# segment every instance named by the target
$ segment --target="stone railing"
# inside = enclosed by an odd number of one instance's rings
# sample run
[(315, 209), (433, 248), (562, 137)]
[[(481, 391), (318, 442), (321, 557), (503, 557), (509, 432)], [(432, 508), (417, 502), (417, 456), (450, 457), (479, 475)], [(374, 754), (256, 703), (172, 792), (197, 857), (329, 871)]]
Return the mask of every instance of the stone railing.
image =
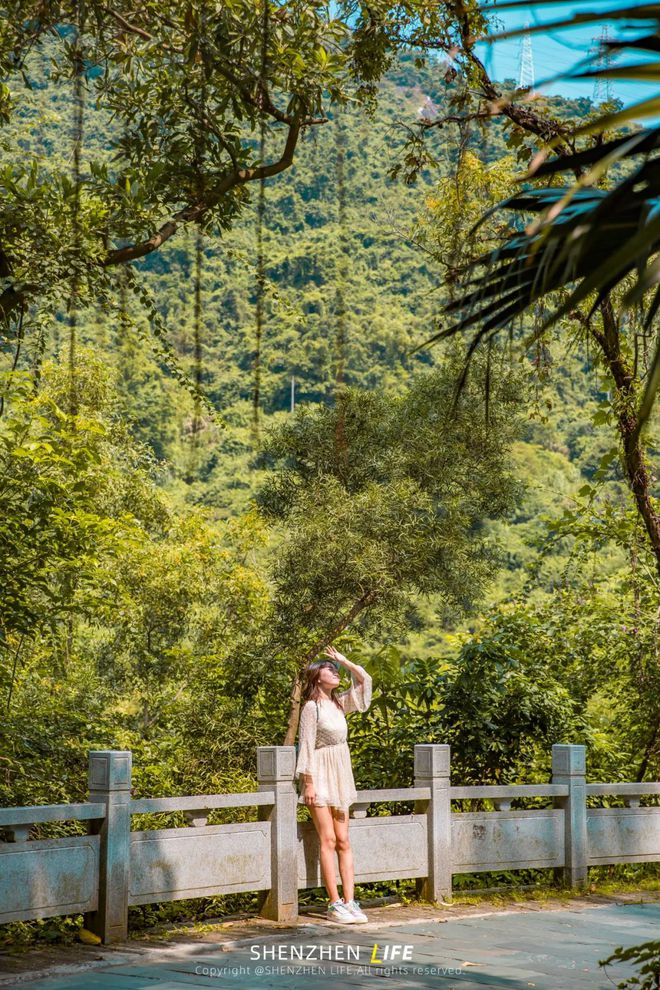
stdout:
[[(109, 944), (127, 938), (128, 906), (247, 891), (261, 891), (260, 911), (262, 916), (289, 923), (298, 917), (298, 890), (322, 886), (317, 835), (312, 822), (297, 822), (297, 793), (294, 786), (295, 748), (272, 746), (257, 748), (258, 791), (246, 793), (131, 799), (131, 752), (94, 750), (89, 753), (89, 799), (86, 803), (0, 809), (0, 923), (83, 912), (85, 925)], [(551, 784), (451, 787), (449, 745), (415, 745), (414, 787), (359, 791), (350, 826), (357, 884), (391, 879), (416, 878), (419, 895), (430, 902), (451, 898), (452, 874), (532, 868), (554, 868), (571, 887), (585, 884), (589, 865), (660, 861), (660, 806), (640, 807), (640, 797), (660, 794), (660, 783), (586, 784), (584, 746), (556, 744), (553, 748)], [(183, 812), (189, 827), (132, 831), (133, 814)], [(87, 833), (47, 839), (30, 839), (30, 826), (54, 821), (87, 821)], [(257, 807), (256, 821), (207, 825), (211, 809)], [(413, 802), (412, 814), (368, 817), (367, 807), (378, 802)], [(451, 801), (483, 798), (494, 803), (494, 811), (454, 812)], [(589, 795), (621, 796), (624, 807), (589, 809), (586, 803)], [(546, 799), (548, 808), (512, 809), (511, 804), (526, 799)]]

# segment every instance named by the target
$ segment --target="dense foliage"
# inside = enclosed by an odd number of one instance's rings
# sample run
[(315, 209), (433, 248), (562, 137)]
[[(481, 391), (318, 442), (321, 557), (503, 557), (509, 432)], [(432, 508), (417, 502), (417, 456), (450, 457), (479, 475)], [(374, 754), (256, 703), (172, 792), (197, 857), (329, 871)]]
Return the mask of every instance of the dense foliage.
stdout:
[[(622, 712), (608, 717), (605, 733), (619, 756), (607, 764), (618, 773), (652, 772), (658, 748), (646, 729), (654, 715), (654, 582), (645, 582), (646, 551), (639, 539), (608, 432), (609, 398), (585, 371), (586, 356), (562, 353), (559, 339), (533, 351), (520, 371), (516, 397), (527, 395), (526, 414), (512, 435), (506, 390), (493, 388), (488, 411), (482, 400), (486, 362), (470, 396), (469, 442), (460, 439), (461, 421), (442, 425), (452, 370), (438, 350), (407, 356), (429, 327), (436, 299), (452, 293), (451, 269), (469, 250), (465, 232), (486, 202), (497, 202), (513, 171), (501, 128), (492, 129), (484, 146), (474, 130), (459, 162), (450, 135), (436, 142), (441, 178), (426, 170), (410, 188), (385, 174), (405, 139), (393, 122), (421, 106), (427, 92), (437, 102), (446, 86), (435, 67), (420, 68), (404, 55), (379, 88), (379, 108), (371, 120), (344, 111), (346, 214), (341, 224), (337, 204), (337, 123), (332, 120), (301, 146), (293, 168), (268, 189), (265, 230), (268, 302), (261, 391), (263, 443), (255, 447), (252, 418), (256, 218), (253, 203), (226, 253), (205, 241), (201, 268), (203, 389), (218, 412), (194, 430), (195, 401), (171, 372), (172, 360), (193, 376), (195, 241), (186, 236), (137, 269), (107, 306), (79, 310), (73, 359), (65, 312), (50, 327), (44, 317), (26, 334), (19, 362), (23, 377), (8, 378), (3, 430), (8, 485), (4, 516), (8, 557), (25, 562), (8, 573), (4, 603), (3, 675), (9, 712), (17, 719), (33, 676), (62, 677), (68, 664), (87, 666), (126, 692), (120, 721), (98, 744), (138, 746), (138, 738), (189, 726), (201, 754), (217, 751), (207, 745), (219, 704), (241, 705), (256, 718), (253, 739), (282, 737), (291, 680), (304, 655), (330, 633), (346, 630), (355, 649), (374, 656), (388, 640), (406, 654), (452, 664), (483, 624), (474, 608), (481, 593), (506, 623), (512, 607), (526, 617), (510, 644), (513, 658), (537, 622), (525, 608), (564, 616), (563, 595), (588, 596), (603, 621), (588, 642), (579, 632), (579, 608), (566, 620), (578, 638), (574, 663), (590, 668), (593, 651), (621, 641), (620, 661), (602, 666), (578, 695), (575, 679), (548, 673), (577, 703), (602, 718), (598, 697), (625, 697), (635, 658), (650, 672), (634, 681), (648, 713), (630, 732)], [(56, 168), (67, 156), (70, 94), (62, 84), (40, 82), (7, 132), (8, 149), (36, 151), (40, 167)], [(343, 288), (347, 309), (345, 406), (332, 403), (339, 268), (344, 252), (350, 259)], [(505, 489), (483, 443), (495, 444), (521, 484), (503, 519)], [(85, 156), (103, 158), (105, 117), (91, 106)], [(445, 490), (464, 501), (470, 515), (423, 516)], [(643, 608), (643, 641), (621, 636), (621, 614)], [(389, 591), (352, 614), (369, 572)], [(95, 726), (106, 697), (97, 680), (86, 725)], [(456, 563), (426, 557), (437, 539), (427, 525), (441, 525), (437, 538)], [(226, 739), (245, 771), (253, 766), (253, 752)], [(226, 548), (217, 581), (210, 576), (215, 541)], [(469, 567), (460, 545), (480, 518)], [(149, 326), (159, 318), (166, 333), (149, 349)], [(411, 513), (410, 543), (402, 543), (401, 513)], [(290, 375), (294, 377), (297, 416), (290, 420)], [(60, 367), (43, 366), (42, 352), (55, 355)], [(504, 351), (492, 357), (492, 369), (506, 366)], [(465, 773), (488, 772), (476, 757)], [(73, 382), (78, 416), (68, 418)], [(499, 544), (502, 569), (487, 560)], [(11, 771), (4, 779), (8, 797), (16, 785)], [(585, 108), (566, 102), (563, 113), (579, 114)], [(260, 489), (260, 513), (249, 502)], [(209, 703), (194, 705), (194, 691)]]
[[(91, 24), (21, 40), (5, 66), (0, 272), (5, 311), (0, 449), (0, 802), (11, 805), (84, 799), (88, 748), (132, 748), (137, 796), (254, 789), (257, 745), (281, 743), (296, 731), (292, 687), (303, 662), (331, 640), (374, 673), (374, 704), (351, 728), (358, 786), (408, 785), (416, 742), (451, 742), (455, 781), (546, 780), (552, 742), (585, 742), (590, 779), (656, 779), (660, 763), (659, 593), (650, 552), (617, 454), (616, 409), (605, 368), (595, 368), (583, 336), (571, 350), (560, 327), (515, 356), (506, 340), (476, 358), (461, 396), (454, 394), (463, 356), (454, 348), (413, 351), (433, 333), (438, 308), (456, 297), (461, 266), (503, 234), (495, 214), (471, 240), (472, 223), (511, 186), (522, 139), (508, 122), (434, 129), (429, 159), (405, 139), (422, 106), (446, 107), (461, 94), (446, 66), (405, 50), (419, 25), (390, 22), (391, 36), (322, 21), (315, 4), (287, 4), (272, 42), (269, 83), (280, 113), (315, 115), (296, 138), (295, 154), (256, 197), (262, 88), (257, 7), (238, 1), (212, 37), (217, 53), (243, 58), (250, 85), (199, 76), (222, 125), (216, 134), (190, 108), (183, 85), (153, 85), (166, 68), (180, 82), (201, 71), (209, 52), (178, 51), (194, 26), (175, 4), (145, 4), (131, 30), (103, 13), (97, 50)], [(246, 170), (253, 174), (189, 213), (200, 179)], [(271, 162), (290, 123), (271, 109), (262, 149)], [(559, 119), (587, 115), (589, 102), (553, 99), (548, 110)], [(287, 10), (302, 8), (299, 65), (292, 56)], [(178, 210), (173, 227), (152, 251), (144, 248), (156, 225)], [(163, 106), (167, 111), (159, 157), (152, 139)], [(262, 287), (265, 321), (257, 342), (254, 313)], [(646, 455), (652, 472), (659, 466), (649, 431)], [(90, 65), (81, 82), (78, 44)], [(177, 14), (169, 32), (159, 20)]]

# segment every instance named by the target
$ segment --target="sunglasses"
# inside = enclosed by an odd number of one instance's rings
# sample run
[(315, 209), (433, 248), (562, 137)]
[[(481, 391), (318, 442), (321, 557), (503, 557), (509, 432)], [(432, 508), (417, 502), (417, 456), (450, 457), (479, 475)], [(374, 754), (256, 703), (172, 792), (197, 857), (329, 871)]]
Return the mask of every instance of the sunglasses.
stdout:
[(329, 667), (338, 673), (339, 671), (339, 664), (334, 661), (330, 660), (326, 660), (322, 661), (317, 661), (310, 665), (310, 669), (319, 669), (325, 667)]

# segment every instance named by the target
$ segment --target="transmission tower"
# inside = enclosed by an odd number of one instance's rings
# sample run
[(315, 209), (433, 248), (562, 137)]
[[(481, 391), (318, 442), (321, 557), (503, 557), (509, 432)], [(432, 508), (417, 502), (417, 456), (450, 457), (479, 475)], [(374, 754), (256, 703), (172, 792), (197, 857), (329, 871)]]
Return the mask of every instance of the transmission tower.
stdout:
[[(533, 93), (535, 80), (533, 53), (531, 35), (527, 29), (521, 39), (519, 53), (519, 64), (518, 89), (526, 89)], [(529, 23), (525, 27), (529, 29)]]
[[(594, 69), (603, 70), (609, 69), (612, 63), (612, 52), (606, 43), (610, 40), (609, 27), (604, 25), (599, 36), (593, 39), (592, 47), (590, 51)], [(604, 77), (598, 77), (594, 80), (593, 103), (598, 104), (612, 101), (613, 96), (611, 79)]]

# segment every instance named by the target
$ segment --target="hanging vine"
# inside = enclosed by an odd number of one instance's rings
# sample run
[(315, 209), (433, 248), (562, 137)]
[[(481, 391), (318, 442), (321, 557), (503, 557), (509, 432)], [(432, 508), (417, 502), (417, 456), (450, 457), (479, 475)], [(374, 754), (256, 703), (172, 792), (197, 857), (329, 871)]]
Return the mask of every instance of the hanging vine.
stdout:
[(80, 303), (80, 265), (82, 256), (81, 243), (82, 239), (81, 222), (81, 164), (84, 130), (84, 62), (80, 40), (83, 28), (84, 8), (82, 4), (78, 7), (78, 21), (74, 27), (73, 64), (73, 131), (72, 135), (73, 155), (72, 179), (73, 183), (72, 234), (72, 273), (71, 290), (68, 303), (69, 343), (68, 358), (69, 380), (69, 414), (74, 417), (78, 410), (78, 402), (76, 390), (76, 356), (78, 325), (78, 311)]
[[(185, 95), (192, 119), (192, 179), (194, 196), (197, 203), (203, 202), (205, 194), (204, 167), (205, 131), (207, 125), (208, 85), (208, 60), (205, 12), (202, 8), (197, 26), (198, 40), (189, 77), (185, 84)], [(204, 245), (202, 214), (195, 218), (195, 231), (192, 252), (193, 304), (193, 387), (191, 392), (193, 399), (193, 413), (190, 431), (190, 454), (185, 480), (190, 484), (198, 477), (200, 461), (200, 439), (203, 426), (202, 409), (202, 382), (203, 378), (202, 357), (202, 292)], [(188, 80), (197, 91), (191, 96), (188, 86)]]
[(118, 273), (119, 291), (119, 306), (118, 321), (119, 337), (117, 349), (118, 363), (119, 361), (118, 371), (123, 379), (127, 369), (125, 365), (125, 361), (126, 349), (128, 344), (131, 325), (128, 309), (128, 266), (121, 266)]
[(202, 276), (203, 254), (203, 233), (199, 224), (196, 226), (195, 238), (194, 315), (194, 379), (195, 387), (194, 410), (192, 429), (192, 440), (194, 449), (197, 450), (199, 446), (199, 434), (202, 427), (201, 406), (202, 366), (201, 326), (202, 312)]
[(177, 356), (168, 340), (168, 328), (158, 307), (151, 291), (137, 275), (131, 266), (127, 265), (124, 268), (127, 289), (131, 292), (147, 315), (149, 323), (148, 329), (144, 328), (138, 320), (135, 326), (135, 330), (139, 339), (150, 346), (156, 358), (166, 366), (172, 375), (188, 392), (194, 401), (198, 397), (201, 404), (205, 406), (208, 416), (219, 426), (225, 427), (227, 424), (221, 413), (214, 407), (210, 399), (205, 395), (182, 369)]
[(43, 361), (46, 352), (47, 330), (43, 315), (36, 322), (32, 360), (32, 372), (33, 390), (35, 394), (38, 393), (41, 382)]
[[(23, 303), (20, 310), (19, 318), (16, 336), (16, 345), (13, 359), (10, 371), (10, 376), (16, 370), (18, 363), (24, 338), (24, 323), (25, 303)], [(0, 396), (0, 417), (3, 416), (5, 403), (5, 390)]]
[(345, 427), (345, 391), (346, 338), (347, 333), (345, 293), (348, 270), (348, 255), (346, 205), (345, 161), (346, 155), (346, 138), (345, 127), (340, 110), (337, 107), (335, 130), (335, 160), (339, 238), (339, 255), (336, 272), (335, 295), (335, 324), (336, 328), (335, 345), (335, 402), (337, 410), (337, 419), (335, 435), (335, 444), (337, 461), (340, 472), (346, 474), (348, 469), (348, 457)]
[[(192, 429), (192, 440), (194, 467), (198, 468), (198, 458), (200, 434), (202, 427), (201, 404), (202, 380), (202, 289), (204, 242), (201, 216), (196, 222), (195, 233), (194, 280), (194, 309), (193, 314), (194, 334), (193, 353), (195, 393)], [(204, 177), (204, 157), (205, 139), (204, 130), (206, 126), (208, 95), (208, 71), (207, 30), (204, 6), (200, 11), (199, 34), (199, 47), (196, 59), (199, 66), (199, 104), (200, 110), (195, 131), (194, 158), (194, 170), (195, 192), (198, 202), (202, 202), (205, 196)]]
[[(257, 273), (256, 296), (256, 322), (255, 345), (252, 364), (253, 376), (252, 420), (253, 443), (259, 446), (260, 436), (261, 370), (261, 353), (264, 319), (265, 297), (265, 264), (263, 235), (265, 215), (265, 175), (260, 176), (257, 210)], [(267, 85), (268, 71), (267, 66), (269, 27), (269, 0), (263, 0), (260, 77), (259, 82), (259, 99), (261, 108), (260, 119), (260, 148), (259, 152), (260, 166), (265, 165), (266, 121), (265, 109), (267, 98)]]
[[(18, 303), (18, 316), (14, 340), (15, 345), (6, 383), (0, 394), (0, 418), (4, 414), (6, 398), (9, 392), (11, 379), (18, 367), (28, 332), (25, 319), (29, 309), (27, 300), (23, 297)], [(36, 329), (34, 350), (28, 361), (32, 368), (32, 379), (34, 392), (38, 391), (41, 375), (41, 366), (46, 346), (46, 330), (43, 314), (32, 319), (32, 326)], [(28, 79), (25, 67), (29, 55), (38, 42), (35, 37), (23, 54), (16, 66), (22, 73), (24, 84), (30, 88), (34, 88), (34, 82)], [(0, 278), (6, 279), (11, 283), (13, 273), (11, 264), (5, 252), (0, 247)], [(40, 54), (40, 62), (39, 77), (45, 80), (49, 77), (49, 60), (42, 47)], [(39, 158), (45, 157), (47, 153), (41, 129), (36, 135), (36, 144)], [(76, 167), (80, 170), (80, 148), (74, 144), (74, 172)], [(6, 314), (5, 318), (8, 330), (12, 319), (12, 314)], [(82, 117), (80, 127), (82, 130)]]

